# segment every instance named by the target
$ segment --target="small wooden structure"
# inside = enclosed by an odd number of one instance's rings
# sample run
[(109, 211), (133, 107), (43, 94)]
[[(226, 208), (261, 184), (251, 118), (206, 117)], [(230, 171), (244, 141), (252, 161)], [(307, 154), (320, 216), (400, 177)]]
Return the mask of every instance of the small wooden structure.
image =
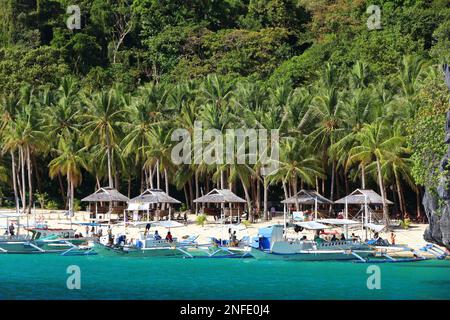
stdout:
[[(360, 205), (361, 207), (356, 216), (361, 212), (362, 213), (361, 217), (362, 227), (367, 226), (372, 223), (372, 211), (369, 207), (370, 204), (377, 205), (383, 205), (383, 201), (381, 196), (373, 190), (367, 189), (356, 189), (350, 194), (336, 201), (335, 200), (335, 204), (345, 204), (345, 218), (348, 219), (348, 205)], [(386, 198), (384, 202), (388, 205), (392, 205), (394, 203)], [(366, 239), (367, 237), (367, 227), (366, 229)]]
[[(143, 193), (136, 197), (131, 199), (128, 203), (127, 211), (143, 211), (147, 213), (147, 221), (151, 221), (150, 220), (151, 213), (155, 213), (157, 220), (167, 215), (171, 220), (171, 209), (173, 204), (181, 204), (181, 202), (159, 189), (146, 189)], [(160, 204), (168, 204), (168, 211), (162, 209)], [(154, 204), (156, 204), (157, 208), (150, 208)], [(156, 209), (156, 211), (152, 210)]]
[(314, 190), (306, 190), (302, 189), (295, 195), (280, 202), (284, 205), (284, 212), (286, 213), (287, 210), (286, 205), (296, 204), (297, 203), (303, 205), (314, 205), (315, 217), (316, 221), (318, 217), (318, 204), (333, 204), (333, 202), (320, 194)]
[[(89, 211), (95, 215), (95, 220), (98, 220), (98, 214), (108, 214), (108, 220), (112, 219), (111, 218), (111, 214), (120, 214), (124, 213), (125, 208), (125, 203), (129, 201), (129, 198), (122, 194), (114, 188), (110, 187), (102, 187), (92, 194), (86, 197), (81, 200), (83, 202), (89, 202)], [(94, 208), (90, 205), (94, 202)], [(106, 203), (109, 205), (104, 205)]]
[[(202, 203), (202, 204), (206, 203), (221, 204), (222, 209), (221, 212), (222, 221), (229, 216), (232, 223), (232, 219), (234, 212), (237, 216), (238, 224), (240, 221), (240, 208), (239, 204), (246, 204), (246, 200), (241, 198), (228, 189), (213, 189), (207, 194), (196, 199), (194, 199), (194, 203)], [(236, 204), (237, 208), (233, 208), (233, 204)], [(225, 207), (225, 204), (228, 204), (228, 208)]]

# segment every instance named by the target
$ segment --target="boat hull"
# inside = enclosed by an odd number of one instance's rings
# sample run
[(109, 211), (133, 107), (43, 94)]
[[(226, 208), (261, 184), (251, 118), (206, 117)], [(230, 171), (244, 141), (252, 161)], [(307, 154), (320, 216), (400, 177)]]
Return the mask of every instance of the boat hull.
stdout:
[(94, 249), (98, 254), (112, 256), (123, 255), (121, 256), (140, 257), (180, 257), (184, 255), (184, 253), (175, 247), (162, 247), (142, 249), (134, 248), (129, 248), (125, 249), (121, 247), (113, 247), (105, 245), (99, 243), (95, 243)]
[[(349, 252), (325, 252), (315, 251), (296, 253), (279, 253), (252, 248), (251, 253), (252, 256), (257, 259), (262, 260), (268, 259), (269, 260), (276, 260), (299, 261), (341, 261), (358, 260), (358, 258)], [(365, 251), (355, 251), (361, 258), (365, 259), (373, 254)]]

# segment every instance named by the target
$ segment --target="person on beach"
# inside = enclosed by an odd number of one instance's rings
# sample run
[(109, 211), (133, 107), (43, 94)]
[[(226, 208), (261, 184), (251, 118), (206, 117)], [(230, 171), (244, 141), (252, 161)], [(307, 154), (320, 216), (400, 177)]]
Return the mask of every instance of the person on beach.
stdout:
[(236, 231), (234, 231), (232, 235), (231, 241), (231, 245), (234, 246), (238, 245), (237, 244), (237, 238)]
[(148, 234), (151, 227), (151, 225), (152, 224), (148, 223), (147, 222), (144, 234), (144, 236), (148, 236), (146, 235)]
[(169, 241), (170, 243), (173, 242), (173, 238), (170, 231), (168, 231), (166, 236), (165, 240)]
[(394, 232), (391, 232), (390, 238), (392, 246), (393, 245), (395, 245), (395, 242), (396, 236)]
[(108, 237), (108, 242), (109, 244), (113, 244), (112, 230), (110, 225), (108, 225), (107, 233)]
[(11, 222), (10, 226), (9, 227), (9, 231), (10, 237), (14, 237), (15, 235), (15, 228), (13, 223)]
[(85, 229), (86, 233), (86, 237), (89, 237), (89, 226), (86, 226)]

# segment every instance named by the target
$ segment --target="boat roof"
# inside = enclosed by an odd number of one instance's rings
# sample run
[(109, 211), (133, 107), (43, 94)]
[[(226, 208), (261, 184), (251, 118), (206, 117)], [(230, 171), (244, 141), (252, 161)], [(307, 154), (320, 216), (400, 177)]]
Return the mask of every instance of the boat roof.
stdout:
[(297, 200), (298, 204), (315, 204), (317, 198), (317, 203), (322, 204), (331, 204), (334, 202), (319, 194), (317, 191), (313, 190), (309, 190), (301, 189), (296, 195), (281, 201), (281, 203), (286, 204), (295, 204)]
[(385, 227), (385, 225), (381, 225), (372, 223), (367, 223), (365, 224), (364, 225), (364, 226), (376, 232), (381, 232)]
[(296, 222), (295, 225), (299, 226), (305, 229), (311, 230), (315, 230), (328, 229), (332, 227), (318, 222), (316, 221), (305, 221), (303, 222)]
[(104, 224), (93, 222), (78, 222), (74, 221), (76, 222), (59, 222), (59, 224), (71, 225), (88, 226), (107, 226), (110, 224)]
[(176, 221), (168, 220), (166, 221), (137, 221), (123, 222), (116, 224), (119, 225), (129, 225), (138, 227), (145, 226), (149, 224), (152, 226), (156, 227), (158, 226), (166, 228), (172, 228), (183, 227), (184, 225)]
[(228, 189), (213, 189), (207, 194), (198, 198), (193, 201), (195, 203), (246, 203), (246, 201), (235, 194), (230, 190)]
[(334, 225), (338, 226), (353, 225), (359, 224), (360, 222), (348, 219), (318, 219), (317, 222), (321, 223)]

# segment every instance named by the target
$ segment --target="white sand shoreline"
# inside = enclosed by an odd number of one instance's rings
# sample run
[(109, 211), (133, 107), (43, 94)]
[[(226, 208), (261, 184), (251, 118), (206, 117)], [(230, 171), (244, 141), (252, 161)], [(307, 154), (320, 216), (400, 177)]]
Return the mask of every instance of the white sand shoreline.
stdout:
[[(210, 243), (209, 237), (227, 238), (229, 224), (223, 225), (214, 221), (213, 216), (207, 216), (207, 221), (204, 227), (196, 224), (196, 214), (188, 215), (188, 220), (184, 227), (170, 229), (173, 236), (179, 238), (190, 235), (198, 235), (198, 243)], [(403, 244), (413, 249), (418, 250), (427, 244), (423, 237), (424, 232), (429, 224), (416, 224), (412, 223), (409, 229), (403, 229), (397, 228), (393, 230), (396, 236), (396, 244)], [(35, 213), (31, 214), (28, 220), (30, 224), (34, 223), (35, 218), (39, 221), (45, 221), (50, 228), (68, 228), (70, 225), (70, 220), (64, 215), (65, 211), (61, 210), (48, 210), (36, 209)], [(274, 224), (283, 224), (283, 217), (277, 216), (271, 220), (253, 223), (249, 227), (242, 231), (238, 231), (238, 238), (245, 236), (257, 236), (259, 228), (265, 227)], [(113, 234), (121, 233), (125, 230), (128, 238), (136, 238), (145, 228), (129, 227), (125, 227), (122, 225), (112, 225)], [(89, 222), (89, 212), (80, 211), (75, 213), (71, 221), (82, 222)], [(289, 230), (288, 236), (297, 237), (305, 234), (309, 239), (313, 239), (313, 233), (310, 231), (296, 234), (293, 230)], [(74, 224), (71, 227), (85, 236), (86, 227)], [(349, 234), (354, 233), (364, 239), (366, 234), (360, 229), (349, 230)], [(157, 230), (163, 236), (167, 234), (167, 229), (160, 227), (152, 227), (151, 232)], [(382, 232), (379, 235), (384, 239), (390, 240), (390, 233)], [(12, 214), (12, 210), (0, 209), (0, 213), (6, 211)], [(103, 234), (106, 234), (106, 225), (103, 229)], [(432, 257), (430, 254), (422, 253), (428, 257)], [(26, 221), (21, 220), (21, 224), (25, 225)]]

